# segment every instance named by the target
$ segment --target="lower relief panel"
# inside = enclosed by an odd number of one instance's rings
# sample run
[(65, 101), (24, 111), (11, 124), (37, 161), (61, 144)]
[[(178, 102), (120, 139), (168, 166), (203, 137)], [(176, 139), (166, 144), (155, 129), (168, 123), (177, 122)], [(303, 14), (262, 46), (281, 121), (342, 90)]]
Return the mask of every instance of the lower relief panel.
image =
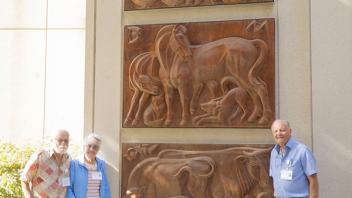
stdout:
[(230, 198), (273, 198), (273, 193), (272, 181), (269, 175), (269, 158), (272, 145), (222, 145), (200, 144), (123, 144), (122, 152), (122, 186), (121, 197), (126, 198)]

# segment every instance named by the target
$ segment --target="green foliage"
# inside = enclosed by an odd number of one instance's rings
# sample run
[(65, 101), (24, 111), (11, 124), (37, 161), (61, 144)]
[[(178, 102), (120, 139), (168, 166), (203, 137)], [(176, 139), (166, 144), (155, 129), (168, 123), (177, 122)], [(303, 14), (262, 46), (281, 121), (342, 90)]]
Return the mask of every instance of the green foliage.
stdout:
[[(22, 170), (29, 159), (32, 153), (40, 148), (50, 147), (50, 143), (47, 139), (39, 148), (35, 148), (32, 146), (20, 147), (10, 143), (0, 142), (0, 198), (22, 198), (23, 196), (21, 186), (20, 175), (20, 171)], [(80, 146), (77, 144), (70, 144), (69, 148), (69, 152), (72, 158), (77, 158), (80, 152)]]
[(28, 160), (30, 156), (34, 151), (34, 147), (27, 146), (23, 148), (18, 147), (10, 143), (0, 142), (0, 198), (18, 198), (23, 197), (21, 186), (20, 175), (19, 177), (20, 172), (23, 168)]

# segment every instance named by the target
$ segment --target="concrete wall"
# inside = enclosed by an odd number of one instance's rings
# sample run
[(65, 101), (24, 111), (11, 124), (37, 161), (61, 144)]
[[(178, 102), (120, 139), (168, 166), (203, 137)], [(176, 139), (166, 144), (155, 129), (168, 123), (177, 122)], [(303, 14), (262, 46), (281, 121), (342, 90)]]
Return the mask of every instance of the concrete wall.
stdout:
[(352, 115), (351, 111), (352, 91), (352, 58), (351, 54), (352, 50), (352, 0), (339, 0), (335, 1), (325, 0), (311, 0), (311, 22), (312, 60), (312, 79), (313, 131), (314, 149), (318, 162), (320, 171), (321, 197), (351, 197), (352, 191), (351, 185), (352, 171), (351, 167), (352, 161), (352, 140), (351, 121)]
[[(222, 143), (227, 144), (250, 143), (272, 143), (271, 135), (268, 129), (176, 129), (133, 129), (121, 127), (122, 101), (122, 31), (124, 25), (171, 23), (201, 21), (219, 21), (270, 17), (276, 19), (276, 105), (277, 117), (290, 120), (296, 138), (312, 147), (318, 161), (322, 198), (337, 197), (344, 197), (352, 191), (347, 185), (352, 171), (348, 167), (352, 160), (352, 147), (348, 144), (351, 140), (351, 134), (348, 130), (348, 120), (351, 116), (348, 106), (351, 96), (349, 81), (351, 57), (351, 0), (332, 1), (328, 0), (280, 0), (273, 3), (261, 4), (208, 7), (168, 9), (123, 12), (121, 0), (104, 0), (100, 1), (88, 0), (87, 5), (87, 35), (85, 123), (85, 131), (97, 130), (104, 134), (104, 144), (101, 152), (109, 165), (109, 177), (114, 197), (119, 197), (119, 190), (120, 182), (118, 170), (120, 166), (120, 144), (136, 142), (191, 143)], [(342, 23), (345, 18), (350, 21)]]

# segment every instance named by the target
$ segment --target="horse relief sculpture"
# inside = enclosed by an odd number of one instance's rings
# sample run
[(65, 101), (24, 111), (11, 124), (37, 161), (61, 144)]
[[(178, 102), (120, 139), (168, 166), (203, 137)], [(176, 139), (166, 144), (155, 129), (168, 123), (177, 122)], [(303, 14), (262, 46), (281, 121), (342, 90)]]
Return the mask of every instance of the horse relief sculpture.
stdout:
[[(147, 39), (145, 45), (130, 45), (129, 40), (125, 40), (125, 73), (125, 82), (129, 82), (129, 87), (124, 86), (124, 127), (268, 127), (275, 116), (275, 105), (274, 23), (274, 19), (263, 19), (261, 20), (250, 20), (221, 22), (159, 25), (139, 26), (146, 35), (154, 35)], [(256, 31), (249, 31), (253, 26)], [(261, 35), (260, 31), (266, 31)]]
[[(129, 144), (123, 144), (123, 153), (124, 157), (122, 166), (123, 170), (122, 177), (122, 197), (129, 198), (162, 198), (166, 197), (171, 198), (273, 198), (273, 191), (272, 182), (268, 172), (269, 166), (269, 157), (272, 146), (240, 146), (218, 145), (169, 145), (161, 144), (157, 146), (151, 145), (155, 151), (145, 158), (131, 158), (129, 151), (135, 149)], [(143, 145), (148, 149), (148, 145)]]
[(125, 10), (147, 9), (160, 8), (184, 7), (195, 6), (205, 6), (214, 5), (239, 4), (254, 3), (273, 2), (273, 0), (125, 0)]

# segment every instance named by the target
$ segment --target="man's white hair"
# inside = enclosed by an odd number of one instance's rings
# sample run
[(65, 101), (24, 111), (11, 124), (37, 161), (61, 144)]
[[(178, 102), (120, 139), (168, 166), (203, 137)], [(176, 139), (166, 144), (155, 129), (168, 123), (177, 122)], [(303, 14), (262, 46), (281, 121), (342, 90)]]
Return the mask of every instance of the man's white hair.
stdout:
[(65, 133), (69, 136), (70, 135), (68, 131), (69, 130), (63, 129), (55, 129), (51, 130), (51, 131), (49, 135), (50, 138), (53, 139), (58, 135), (64, 133)]
[(274, 121), (271, 126), (271, 131), (273, 126), (275, 123), (281, 122), (285, 123), (288, 128), (291, 129), (289, 121), (284, 119), (278, 119), (274, 120)]

